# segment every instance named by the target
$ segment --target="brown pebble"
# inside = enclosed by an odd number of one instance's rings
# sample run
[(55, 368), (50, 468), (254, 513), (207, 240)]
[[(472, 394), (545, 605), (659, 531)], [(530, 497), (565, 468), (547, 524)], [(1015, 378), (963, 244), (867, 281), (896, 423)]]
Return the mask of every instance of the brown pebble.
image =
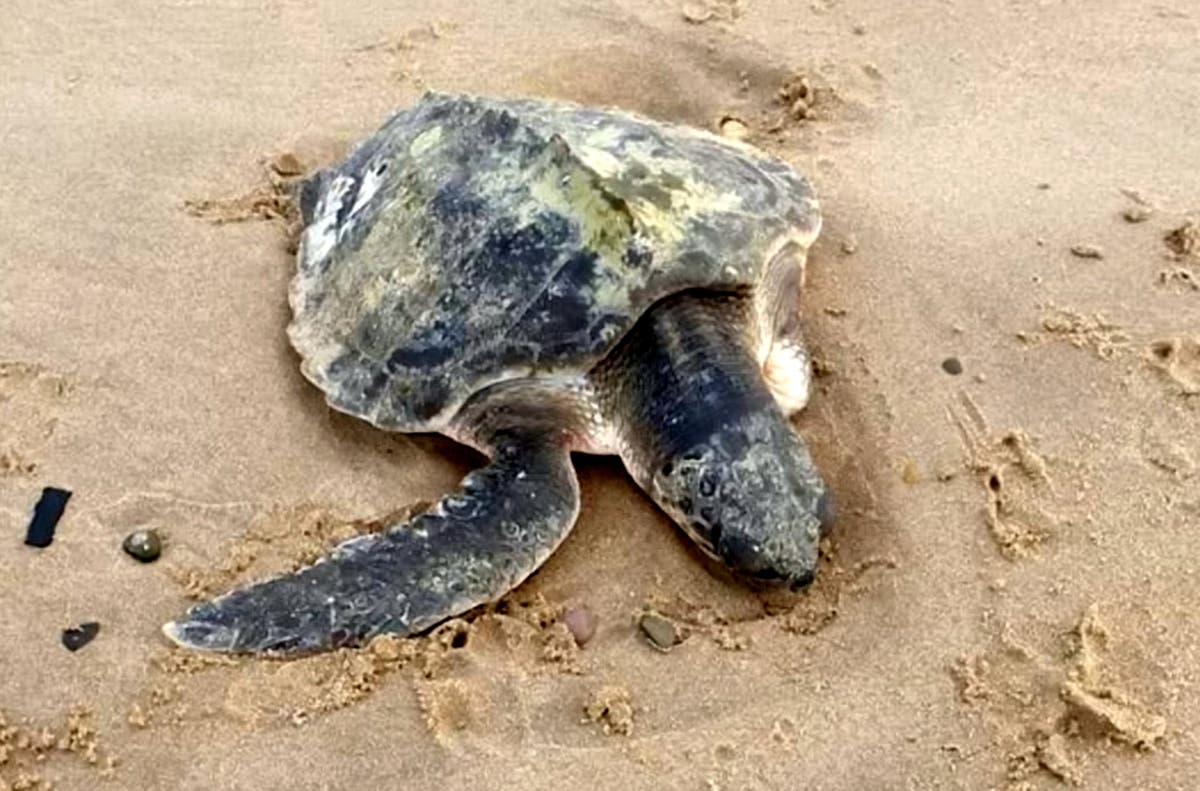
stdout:
[(851, 234), (846, 236), (841, 243), (841, 249), (844, 254), (851, 255), (857, 251), (858, 247), (858, 242), (855, 236)]
[(1077, 257), (1088, 259), (1104, 259), (1104, 254), (1103, 249), (1097, 245), (1087, 244), (1076, 244), (1071, 246), (1070, 252)]
[(569, 609), (562, 615), (562, 622), (571, 633), (577, 645), (582, 647), (594, 637), (598, 626), (598, 619), (595, 613), (585, 605), (580, 605)]
[(270, 164), (271, 168), (278, 174), (282, 176), (297, 176), (303, 174), (304, 167), (297, 157), (288, 151), (279, 155), (272, 160)]
[(942, 369), (947, 373), (953, 375), (959, 375), (963, 373), (964, 368), (960, 360), (956, 357), (947, 357), (941, 364)]

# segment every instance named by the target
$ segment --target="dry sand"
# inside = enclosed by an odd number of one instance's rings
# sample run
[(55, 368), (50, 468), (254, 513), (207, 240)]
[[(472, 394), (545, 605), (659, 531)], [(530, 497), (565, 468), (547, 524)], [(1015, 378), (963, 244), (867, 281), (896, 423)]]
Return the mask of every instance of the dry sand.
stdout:
[[(1200, 768), (1200, 251), (1186, 219), (1200, 211), (1200, 8), (1190, 2), (760, 0), (633, 3), (353, 3), (269, 0), (44, 3), (8, 0), (0, 35), (0, 671), (0, 788), (86, 789), (616, 788), (785, 789), (1194, 788)], [(194, 595), (294, 563), (373, 516), (445, 492), (476, 459), (440, 438), (387, 436), (331, 412), (300, 376), (284, 335), (289, 272), (283, 221), (213, 224), (212, 217), (279, 214), (260, 162), (290, 152), (305, 166), (327, 162), (426, 87), (543, 95), (625, 106), (663, 118), (742, 133), (810, 174), (824, 202), (827, 228), (813, 253), (804, 313), (822, 376), (810, 410), (799, 420), (843, 505), (819, 583), (797, 602), (757, 596), (711, 573), (610, 459), (581, 459), (584, 513), (574, 535), (539, 574), (492, 611), (417, 641), (380, 640), (369, 649), (294, 662), (208, 661), (167, 649), (157, 629)], [(43, 484), (75, 490), (53, 546), (37, 551), (20, 543), (29, 511)], [(633, 620), (647, 606), (674, 620), (684, 641), (666, 654), (644, 644)], [(124, 534), (140, 526), (158, 527), (168, 540), (160, 563), (139, 566), (119, 551)], [(583, 604), (599, 616), (598, 634), (580, 651), (560, 620), (565, 607)], [(59, 645), (60, 629), (94, 619), (102, 632), (75, 654)]]

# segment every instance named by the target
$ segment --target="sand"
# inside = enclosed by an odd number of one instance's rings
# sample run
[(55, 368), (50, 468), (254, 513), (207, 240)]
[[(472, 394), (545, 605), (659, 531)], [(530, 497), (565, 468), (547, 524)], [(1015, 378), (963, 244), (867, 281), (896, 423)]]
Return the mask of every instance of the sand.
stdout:
[[(1200, 260), (1193, 223), (1200, 212), (1200, 10), (1184, 0), (1083, 2), (702, 0), (698, 2), (339, 3), (244, 0), (51, 4), (8, 0), (0, 41), (0, 579), (0, 788), (117, 789), (591, 788), (770, 789), (1192, 789), (1200, 767), (1200, 529)], [(272, 185), (332, 158), (426, 88), (563, 97), (612, 104), (745, 137), (809, 173), (823, 201), (827, 225), (811, 257), (804, 315), (820, 378), (810, 408), (797, 420), (842, 505), (818, 583), (802, 597), (759, 596), (712, 572), (610, 459), (580, 458), (584, 513), (574, 533), (541, 572), (497, 606), (414, 641), (393, 640), (292, 663), (207, 659), (170, 650), (158, 630), (197, 595), (292, 565), (396, 509), (443, 494), (478, 458), (441, 438), (388, 436), (330, 411), (302, 377), (286, 341), (287, 211)], [(21, 544), (31, 507), (46, 484), (74, 491), (53, 545), (40, 551)], [(166, 538), (162, 560), (142, 566), (119, 550), (128, 531), (153, 527)], [(682, 641), (664, 653), (648, 646), (636, 624), (646, 610), (672, 620)], [(595, 636), (578, 648), (563, 613), (586, 605), (598, 618)], [(89, 620), (103, 625), (95, 640), (73, 653), (60, 644), (61, 630)]]

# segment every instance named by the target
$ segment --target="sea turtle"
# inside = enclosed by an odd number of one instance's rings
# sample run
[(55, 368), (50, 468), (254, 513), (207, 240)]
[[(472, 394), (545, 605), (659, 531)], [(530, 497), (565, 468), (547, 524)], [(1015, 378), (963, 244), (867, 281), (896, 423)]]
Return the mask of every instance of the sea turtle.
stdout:
[(558, 101), (430, 93), (395, 115), (336, 166), (308, 178), (298, 195), (303, 224), (290, 300), (294, 316), (288, 332), (305, 376), (324, 391), (330, 406), (390, 431), (441, 433), (483, 452), (490, 460), (428, 511), (377, 533), (349, 539), (312, 566), (235, 590), (196, 607), (163, 630), (181, 646), (215, 651), (300, 653), (362, 643), (379, 634), (411, 635), (505, 594), (533, 573), (567, 536), (579, 512), (579, 491), (570, 453), (618, 454), (636, 483), (707, 553), (747, 579), (803, 587), (814, 578), (820, 536), (832, 518), (831, 499), (805, 445), (787, 419), (807, 401), (811, 370), (797, 319), (807, 250), (819, 232), (820, 215), (811, 185), (786, 164), (740, 142), (614, 109), (595, 109)]

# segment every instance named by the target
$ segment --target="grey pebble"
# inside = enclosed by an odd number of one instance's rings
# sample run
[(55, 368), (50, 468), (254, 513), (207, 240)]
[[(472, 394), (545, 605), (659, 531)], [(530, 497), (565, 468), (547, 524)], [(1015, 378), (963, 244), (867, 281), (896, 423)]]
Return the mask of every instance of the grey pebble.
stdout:
[(960, 360), (954, 356), (944, 359), (941, 365), (942, 369), (949, 374), (956, 376), (962, 374), (964, 369)]
[(161, 556), (162, 542), (156, 530), (139, 530), (129, 534), (123, 541), (122, 547), (127, 554), (143, 563), (153, 562)]
[(642, 615), (639, 621), (639, 625), (650, 646), (660, 651), (667, 652), (680, 642), (679, 632), (675, 624), (670, 620), (654, 612), (647, 612)]

